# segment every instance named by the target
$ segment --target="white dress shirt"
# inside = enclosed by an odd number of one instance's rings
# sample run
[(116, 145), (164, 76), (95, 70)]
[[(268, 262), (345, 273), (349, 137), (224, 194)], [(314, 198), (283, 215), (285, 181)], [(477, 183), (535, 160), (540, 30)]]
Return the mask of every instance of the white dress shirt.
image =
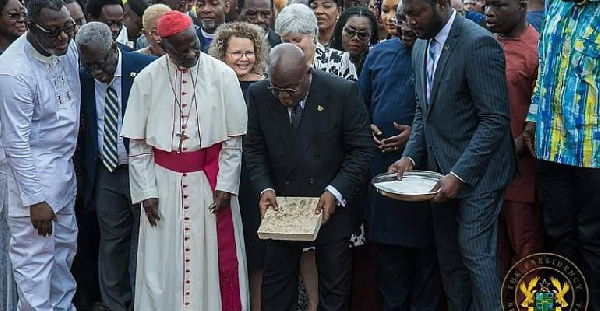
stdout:
[[(109, 85), (95, 80), (95, 96), (97, 119), (98, 149), (100, 154), (102, 154), (103, 146), (104, 123), (105, 101), (106, 91)], [(120, 133), (122, 128), (123, 111), (122, 98), (122, 53), (118, 48), (118, 61), (112, 84), (113, 90), (114, 88), (117, 94), (119, 110), (118, 119), (118, 133)], [(123, 142), (123, 138), (119, 134), (117, 144), (117, 150), (120, 165), (128, 163), (128, 156), (127, 151)]]
[(66, 55), (46, 57), (37, 52), (23, 34), (0, 57), (0, 116), (2, 120), (2, 139), (10, 170), (8, 174), (8, 203), (10, 216), (30, 216), (29, 206), (46, 201), (56, 212), (71, 203), (76, 194), (76, 181), (72, 158), (76, 145), (79, 122), (81, 87), (80, 88), (78, 56), (74, 42), (71, 42)]

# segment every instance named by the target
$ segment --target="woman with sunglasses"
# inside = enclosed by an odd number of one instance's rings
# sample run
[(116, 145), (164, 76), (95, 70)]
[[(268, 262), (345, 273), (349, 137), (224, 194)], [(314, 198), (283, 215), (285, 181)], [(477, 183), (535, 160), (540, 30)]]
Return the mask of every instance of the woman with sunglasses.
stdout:
[[(248, 88), (257, 81), (263, 80), (266, 65), (269, 46), (265, 39), (264, 29), (256, 25), (243, 22), (234, 23), (221, 25), (215, 32), (216, 36), (213, 40), (208, 50), (210, 55), (220, 60), (233, 69), (237, 76), (246, 102), (248, 101)], [(261, 292), (263, 260), (263, 244), (259, 239), (256, 233), (260, 225), (260, 215), (258, 207), (258, 198), (252, 185), (246, 164), (245, 158), (243, 158), (240, 182), (239, 197), (240, 210), (242, 219), (246, 252), (251, 306), (251, 310), (261, 310)]]
[(0, 19), (0, 55), (5, 51), (12, 42), (16, 40), (20, 36), (27, 31), (26, 23), (25, 22), (26, 15), (24, 6), (17, 0), (0, 0), (0, 8), (1, 12)]
[(348, 9), (343, 12), (335, 26), (334, 35), (331, 44), (332, 48), (348, 52), (359, 76), (361, 71), (363, 63), (368, 53), (371, 46), (377, 44), (379, 35), (376, 16), (366, 7), (356, 6)]

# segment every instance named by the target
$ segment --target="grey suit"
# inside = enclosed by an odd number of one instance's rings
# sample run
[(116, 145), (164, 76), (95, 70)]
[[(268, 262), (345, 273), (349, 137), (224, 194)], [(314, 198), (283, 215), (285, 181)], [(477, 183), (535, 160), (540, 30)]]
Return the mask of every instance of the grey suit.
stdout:
[[(504, 189), (515, 174), (516, 161), (513, 141), (510, 132), (510, 117), (505, 74), (505, 62), (501, 46), (486, 30), (457, 14), (438, 61), (429, 105), (426, 99), (427, 40), (418, 40), (413, 50), (413, 66), (416, 76), (417, 109), (410, 138), (403, 155), (415, 160), (417, 166), (436, 168), (443, 174), (454, 173), (464, 181), (458, 196), (458, 200), (433, 207), (434, 225), (439, 261), (450, 310), (500, 310), (500, 281), (496, 257), (496, 226)], [(427, 153), (427, 165), (419, 161)]]

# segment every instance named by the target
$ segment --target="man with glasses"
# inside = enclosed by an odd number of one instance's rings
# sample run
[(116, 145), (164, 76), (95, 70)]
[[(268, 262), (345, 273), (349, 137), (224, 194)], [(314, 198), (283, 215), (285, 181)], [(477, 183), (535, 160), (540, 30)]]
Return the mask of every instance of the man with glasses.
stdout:
[(10, 255), (19, 294), (19, 305), (21, 310), (51, 311), (60, 310), (74, 310), (72, 303), (76, 285), (70, 270), (76, 250), (77, 228), (74, 210), (76, 191), (76, 180), (72, 159), (76, 144), (79, 120), (80, 98), (80, 85), (78, 77), (78, 58), (76, 48), (71, 42), (75, 26), (64, 3), (59, 0), (29, 0), (28, 5), (28, 33), (15, 41), (0, 58), (0, 116), (2, 120), (3, 144), (8, 161), (8, 221), (11, 238)]
[(262, 294), (262, 311), (287, 311), (296, 310), (300, 259), (304, 247), (316, 246), (319, 285), (319, 310), (349, 310), (352, 266), (349, 238), (359, 225), (357, 215), (363, 211), (355, 199), (366, 175), (373, 151), (367, 112), (355, 83), (307, 67), (304, 52), (289, 42), (274, 47), (269, 58), (270, 79), (255, 83), (249, 88), (248, 129), (244, 147), (246, 161), (254, 187), (260, 195), (259, 207), (262, 216), (269, 208), (277, 209), (277, 196), (289, 196), (320, 197), (315, 213), (323, 213), (323, 223), (315, 243), (309, 243), (269, 240), (265, 241), (266, 253), (263, 271)]
[(150, 65), (137, 76), (132, 87), (121, 135), (130, 141), (129, 163), (131, 198), (134, 203), (141, 202), (146, 216), (141, 218), (135, 297), (135, 310), (157, 310), (234, 311), (249, 310), (248, 287), (243, 232), (239, 204), (237, 198), (242, 159), (242, 137), (246, 132), (246, 107), (236, 74), (228, 66), (200, 51), (200, 44), (189, 15), (172, 9), (158, 20), (157, 31), (166, 54)]
[(130, 284), (132, 270), (128, 271), (130, 259), (130, 249), (137, 243), (132, 239), (135, 224), (139, 223), (140, 205), (132, 204), (129, 188), (128, 157), (128, 140), (119, 136), (123, 116), (126, 110), (130, 91), (135, 76), (156, 58), (136, 53), (121, 52), (113, 41), (110, 28), (101, 22), (91, 22), (80, 29), (75, 39), (80, 54), (83, 118), (87, 121), (81, 142), (84, 178), (84, 205), (89, 207), (93, 199), (100, 230), (100, 241), (98, 266), (100, 289), (103, 304), (106, 310), (127, 311), (132, 307), (132, 290)]
[(87, 4), (86, 13), (88, 21), (95, 21), (103, 23), (110, 27), (113, 39), (121, 50), (127, 52), (131, 52), (134, 50), (127, 45), (128, 39), (126, 30), (123, 33), (124, 17), (124, 7), (121, 0), (90, 0)]

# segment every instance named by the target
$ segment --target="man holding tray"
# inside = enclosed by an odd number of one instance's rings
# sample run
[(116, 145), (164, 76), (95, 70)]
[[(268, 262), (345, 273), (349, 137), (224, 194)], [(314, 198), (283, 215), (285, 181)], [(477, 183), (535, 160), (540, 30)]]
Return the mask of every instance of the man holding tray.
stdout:
[[(372, 156), (372, 141), (367, 113), (356, 84), (323, 72), (313, 70), (307, 66), (301, 49), (291, 44), (282, 44), (274, 48), (270, 56), (269, 68), (270, 78), (250, 86), (248, 112), (249, 117), (248, 132), (244, 146), (244, 150), (252, 181), (256, 189), (261, 195), (259, 206), (263, 215), (270, 208), (277, 209), (276, 196), (319, 197), (316, 213), (323, 213), (323, 224), (316, 240), (316, 257), (319, 276), (319, 310), (349, 310), (349, 298), (351, 283), (351, 254), (348, 241), (351, 234), (358, 226), (357, 216), (360, 211), (353, 199), (362, 184)], [(297, 302), (299, 262), (303, 247), (310, 246), (309, 243), (267, 240), (265, 262), (263, 272), (262, 307), (263, 311), (295, 311)]]
[[(413, 49), (413, 65), (416, 76), (417, 109), (410, 137), (402, 158), (390, 167), (391, 172), (397, 172), (400, 178), (405, 171), (418, 167), (426, 166), (445, 175), (433, 189), (439, 191), (433, 200), (435, 204), (432, 209), (438, 257), (445, 290), (448, 296), (448, 310), (500, 310), (500, 280), (496, 256), (497, 222), (502, 203), (502, 194), (515, 173), (515, 151), (510, 132), (510, 117), (503, 50), (493, 36), (484, 29), (466, 20), (454, 11), (447, 0), (404, 0), (403, 10), (418, 39)], [(427, 153), (427, 164), (420, 160)]]

